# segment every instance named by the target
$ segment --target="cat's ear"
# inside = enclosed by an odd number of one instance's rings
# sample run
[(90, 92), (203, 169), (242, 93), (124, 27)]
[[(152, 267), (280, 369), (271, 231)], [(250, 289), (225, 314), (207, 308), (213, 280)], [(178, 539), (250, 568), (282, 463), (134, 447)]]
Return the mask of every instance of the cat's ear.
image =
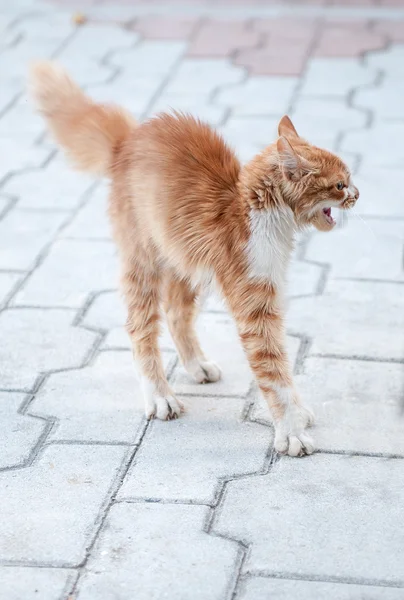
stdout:
[(281, 118), (281, 119), (278, 125), (278, 134), (279, 136), (283, 136), (289, 138), (298, 138), (299, 136), (290, 118), (286, 115)]
[(297, 181), (311, 170), (309, 165), (305, 159), (298, 155), (286, 137), (282, 136), (277, 140), (277, 149), (279, 158), (279, 162), (285, 177), (290, 180)]

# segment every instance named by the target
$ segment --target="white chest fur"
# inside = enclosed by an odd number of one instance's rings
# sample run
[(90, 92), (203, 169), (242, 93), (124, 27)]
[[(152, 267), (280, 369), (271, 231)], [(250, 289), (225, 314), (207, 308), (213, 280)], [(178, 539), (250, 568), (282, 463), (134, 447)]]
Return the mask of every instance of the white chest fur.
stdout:
[(262, 209), (258, 210), (252, 209), (250, 213), (250, 236), (247, 248), (247, 253), (251, 277), (267, 281), (281, 288), (285, 281), (287, 267), (293, 247), (295, 230), (295, 223), (293, 213), (289, 206), (282, 209)]

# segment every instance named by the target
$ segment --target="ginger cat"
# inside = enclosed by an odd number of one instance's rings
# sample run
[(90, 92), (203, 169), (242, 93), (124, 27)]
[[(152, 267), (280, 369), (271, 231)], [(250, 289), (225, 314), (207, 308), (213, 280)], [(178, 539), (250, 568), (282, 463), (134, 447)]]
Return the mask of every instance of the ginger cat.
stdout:
[(283, 117), (279, 124), (279, 138), (243, 167), (222, 138), (206, 124), (184, 114), (162, 114), (140, 125), (126, 111), (114, 106), (96, 104), (56, 65), (44, 62), (33, 66), (31, 79), (33, 95), (53, 134), (77, 168), (110, 178), (112, 183), (109, 212), (122, 263), (122, 284), (128, 310), (127, 326), (140, 376), (147, 418), (173, 419), (180, 415), (182, 406), (167, 382), (158, 345), (160, 314), (160, 305), (164, 306), (170, 330), (185, 369), (199, 383), (217, 381), (221, 375), (220, 368), (204, 356), (194, 330), (198, 296), (204, 286), (213, 280), (222, 293), (235, 320), (241, 340), (260, 389), (267, 401), (274, 421), (276, 451), (294, 456), (313, 453), (314, 446), (305, 428), (312, 423), (312, 413), (303, 405), (295, 388), (285, 348), (283, 291), (287, 266), (297, 230), (312, 223), (320, 231), (330, 231), (336, 225), (331, 213), (332, 207), (350, 208), (360, 196), (346, 165), (334, 154), (311, 145), (299, 136), (288, 116)]

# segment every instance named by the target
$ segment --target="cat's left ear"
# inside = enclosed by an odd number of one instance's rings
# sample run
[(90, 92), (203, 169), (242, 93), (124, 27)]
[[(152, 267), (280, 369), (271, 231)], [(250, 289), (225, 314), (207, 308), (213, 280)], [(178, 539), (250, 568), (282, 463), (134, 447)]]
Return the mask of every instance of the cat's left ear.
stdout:
[(281, 118), (281, 119), (278, 125), (278, 134), (279, 136), (283, 136), (289, 138), (298, 138), (299, 136), (290, 118), (286, 115)]

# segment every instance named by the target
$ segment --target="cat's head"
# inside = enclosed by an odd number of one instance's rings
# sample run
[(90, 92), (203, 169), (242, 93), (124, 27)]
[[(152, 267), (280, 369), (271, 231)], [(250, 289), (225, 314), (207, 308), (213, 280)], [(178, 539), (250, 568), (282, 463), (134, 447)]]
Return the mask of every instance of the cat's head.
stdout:
[(332, 208), (349, 209), (356, 203), (359, 196), (359, 191), (353, 184), (349, 169), (339, 157), (326, 150), (313, 146), (299, 136), (288, 116), (284, 116), (281, 120), (278, 127), (279, 137), (276, 144), (277, 153), (272, 153), (272, 160), (275, 160), (280, 171), (279, 185), (282, 195), (292, 209), (297, 223), (302, 226), (311, 224), (321, 231), (331, 231), (336, 223), (332, 214)]

